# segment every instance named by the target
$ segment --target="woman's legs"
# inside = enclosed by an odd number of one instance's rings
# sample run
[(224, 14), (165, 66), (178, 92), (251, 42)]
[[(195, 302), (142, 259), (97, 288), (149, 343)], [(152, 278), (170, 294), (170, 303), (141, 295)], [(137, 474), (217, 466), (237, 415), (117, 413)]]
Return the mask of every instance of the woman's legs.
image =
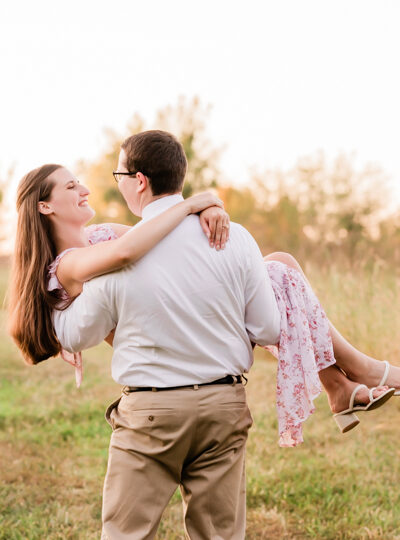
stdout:
[[(349, 403), (350, 397), (354, 389), (359, 384), (348, 379), (336, 365), (332, 365), (327, 368), (320, 371), (319, 376), (321, 382), (327, 394), (330, 407), (333, 413), (341, 412), (349, 407)], [(366, 404), (370, 401), (368, 389), (366, 387), (360, 388), (355, 397), (355, 404)], [(389, 387), (384, 386), (376, 388), (373, 393), (373, 397), (377, 397), (385, 391)]]
[[(337, 365), (346, 372), (347, 378), (335, 365), (320, 372), (320, 379), (328, 394), (329, 402), (334, 413), (348, 407), (349, 396), (356, 385), (354, 381), (363, 383), (370, 387), (375, 386), (380, 382), (384, 369), (382, 362), (368, 356), (358, 350), (345, 340), (333, 325), (329, 322), (334, 353)], [(281, 252), (276, 252), (264, 257), (264, 261), (276, 261), (281, 262), (301, 272), (305, 280), (309, 283), (301, 267), (294, 257), (289, 254)], [(388, 384), (400, 388), (400, 368), (392, 367), (388, 379)], [(358, 392), (356, 398), (356, 403), (368, 403), (368, 393), (365, 389)], [(384, 390), (383, 386), (381, 390), (374, 391), (375, 398)]]
[[(380, 361), (361, 352), (348, 342), (330, 322), (330, 330), (334, 351), (336, 361), (338, 366), (345, 371), (349, 379), (366, 384), (369, 386), (375, 386), (379, 384), (382, 379), (385, 367), (382, 361)], [(396, 366), (391, 366), (388, 378), (385, 384), (391, 387), (400, 388), (400, 368)]]

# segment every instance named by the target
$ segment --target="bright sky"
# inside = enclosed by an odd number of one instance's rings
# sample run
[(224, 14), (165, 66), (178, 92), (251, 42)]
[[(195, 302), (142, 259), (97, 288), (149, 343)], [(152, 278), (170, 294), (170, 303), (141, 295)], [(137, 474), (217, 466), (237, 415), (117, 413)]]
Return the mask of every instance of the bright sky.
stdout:
[(355, 153), (360, 167), (369, 162), (378, 163), (386, 170), (396, 184), (400, 184), (400, 153), (398, 149), (400, 118), (399, 96), (400, 4), (397, 0), (246, 0), (203, 0), (199, 2), (184, 0), (86, 0), (62, 2), (52, 0), (0, 2), (0, 72), (2, 77), (0, 107), (0, 175), (15, 163), (17, 180), (30, 169), (46, 162), (61, 162), (72, 169), (77, 159), (95, 157), (104, 147), (103, 128), (107, 126), (122, 132), (133, 113), (137, 112), (151, 124), (157, 110), (177, 102), (178, 96), (199, 96), (204, 105), (212, 104), (212, 111), (208, 123), (208, 133), (214, 144), (227, 147), (220, 162), (226, 179), (246, 182), (250, 166), (260, 169), (271, 167), (291, 168), (300, 156), (311, 154), (322, 148), (330, 159), (342, 151)]

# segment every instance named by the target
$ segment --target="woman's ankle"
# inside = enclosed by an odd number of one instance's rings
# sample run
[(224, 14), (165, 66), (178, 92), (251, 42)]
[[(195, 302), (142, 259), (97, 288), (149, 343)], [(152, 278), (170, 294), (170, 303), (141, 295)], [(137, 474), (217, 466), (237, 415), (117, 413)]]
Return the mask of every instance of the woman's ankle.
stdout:
[(350, 366), (346, 372), (349, 379), (353, 381), (363, 383), (370, 387), (373, 386), (377, 386), (380, 382), (382, 378), (384, 370), (384, 366), (382, 362), (371, 357), (364, 355), (363, 356), (362, 360), (355, 362)]

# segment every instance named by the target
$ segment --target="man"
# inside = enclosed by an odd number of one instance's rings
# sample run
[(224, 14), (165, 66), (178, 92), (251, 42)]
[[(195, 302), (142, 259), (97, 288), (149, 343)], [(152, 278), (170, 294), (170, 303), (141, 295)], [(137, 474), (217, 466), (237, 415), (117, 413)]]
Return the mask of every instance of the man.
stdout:
[[(248, 371), (252, 363), (252, 341), (264, 345), (277, 343), (279, 336), (279, 313), (260, 251), (250, 234), (240, 225), (232, 224), (229, 241), (223, 251), (211, 250), (196, 216), (190, 216), (137, 263), (117, 272), (96, 278), (85, 284), (83, 292), (70, 307), (55, 318), (55, 329), (64, 348), (75, 351), (97, 344), (115, 327), (112, 375), (124, 388), (122, 396), (107, 409), (106, 417), (113, 429), (103, 496), (103, 539), (117, 540), (154, 538), (163, 511), (177, 486), (181, 486), (187, 535), (193, 540), (207, 539), (242, 540), (245, 534), (245, 490), (244, 459), (247, 434), (252, 422), (240, 374)], [(187, 167), (183, 146), (171, 135), (161, 131), (148, 131), (129, 137), (122, 145), (118, 165), (119, 188), (131, 211), (146, 221), (182, 200), (181, 192)]]

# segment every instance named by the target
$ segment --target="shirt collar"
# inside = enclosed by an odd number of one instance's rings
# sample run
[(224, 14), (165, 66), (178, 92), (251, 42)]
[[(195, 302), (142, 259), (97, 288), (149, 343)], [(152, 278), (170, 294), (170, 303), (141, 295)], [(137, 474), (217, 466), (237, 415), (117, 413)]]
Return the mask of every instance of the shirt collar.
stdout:
[(168, 195), (160, 198), (148, 204), (142, 211), (142, 221), (146, 221), (160, 214), (169, 208), (174, 206), (180, 202), (184, 200), (181, 194), (175, 194), (173, 195)]

